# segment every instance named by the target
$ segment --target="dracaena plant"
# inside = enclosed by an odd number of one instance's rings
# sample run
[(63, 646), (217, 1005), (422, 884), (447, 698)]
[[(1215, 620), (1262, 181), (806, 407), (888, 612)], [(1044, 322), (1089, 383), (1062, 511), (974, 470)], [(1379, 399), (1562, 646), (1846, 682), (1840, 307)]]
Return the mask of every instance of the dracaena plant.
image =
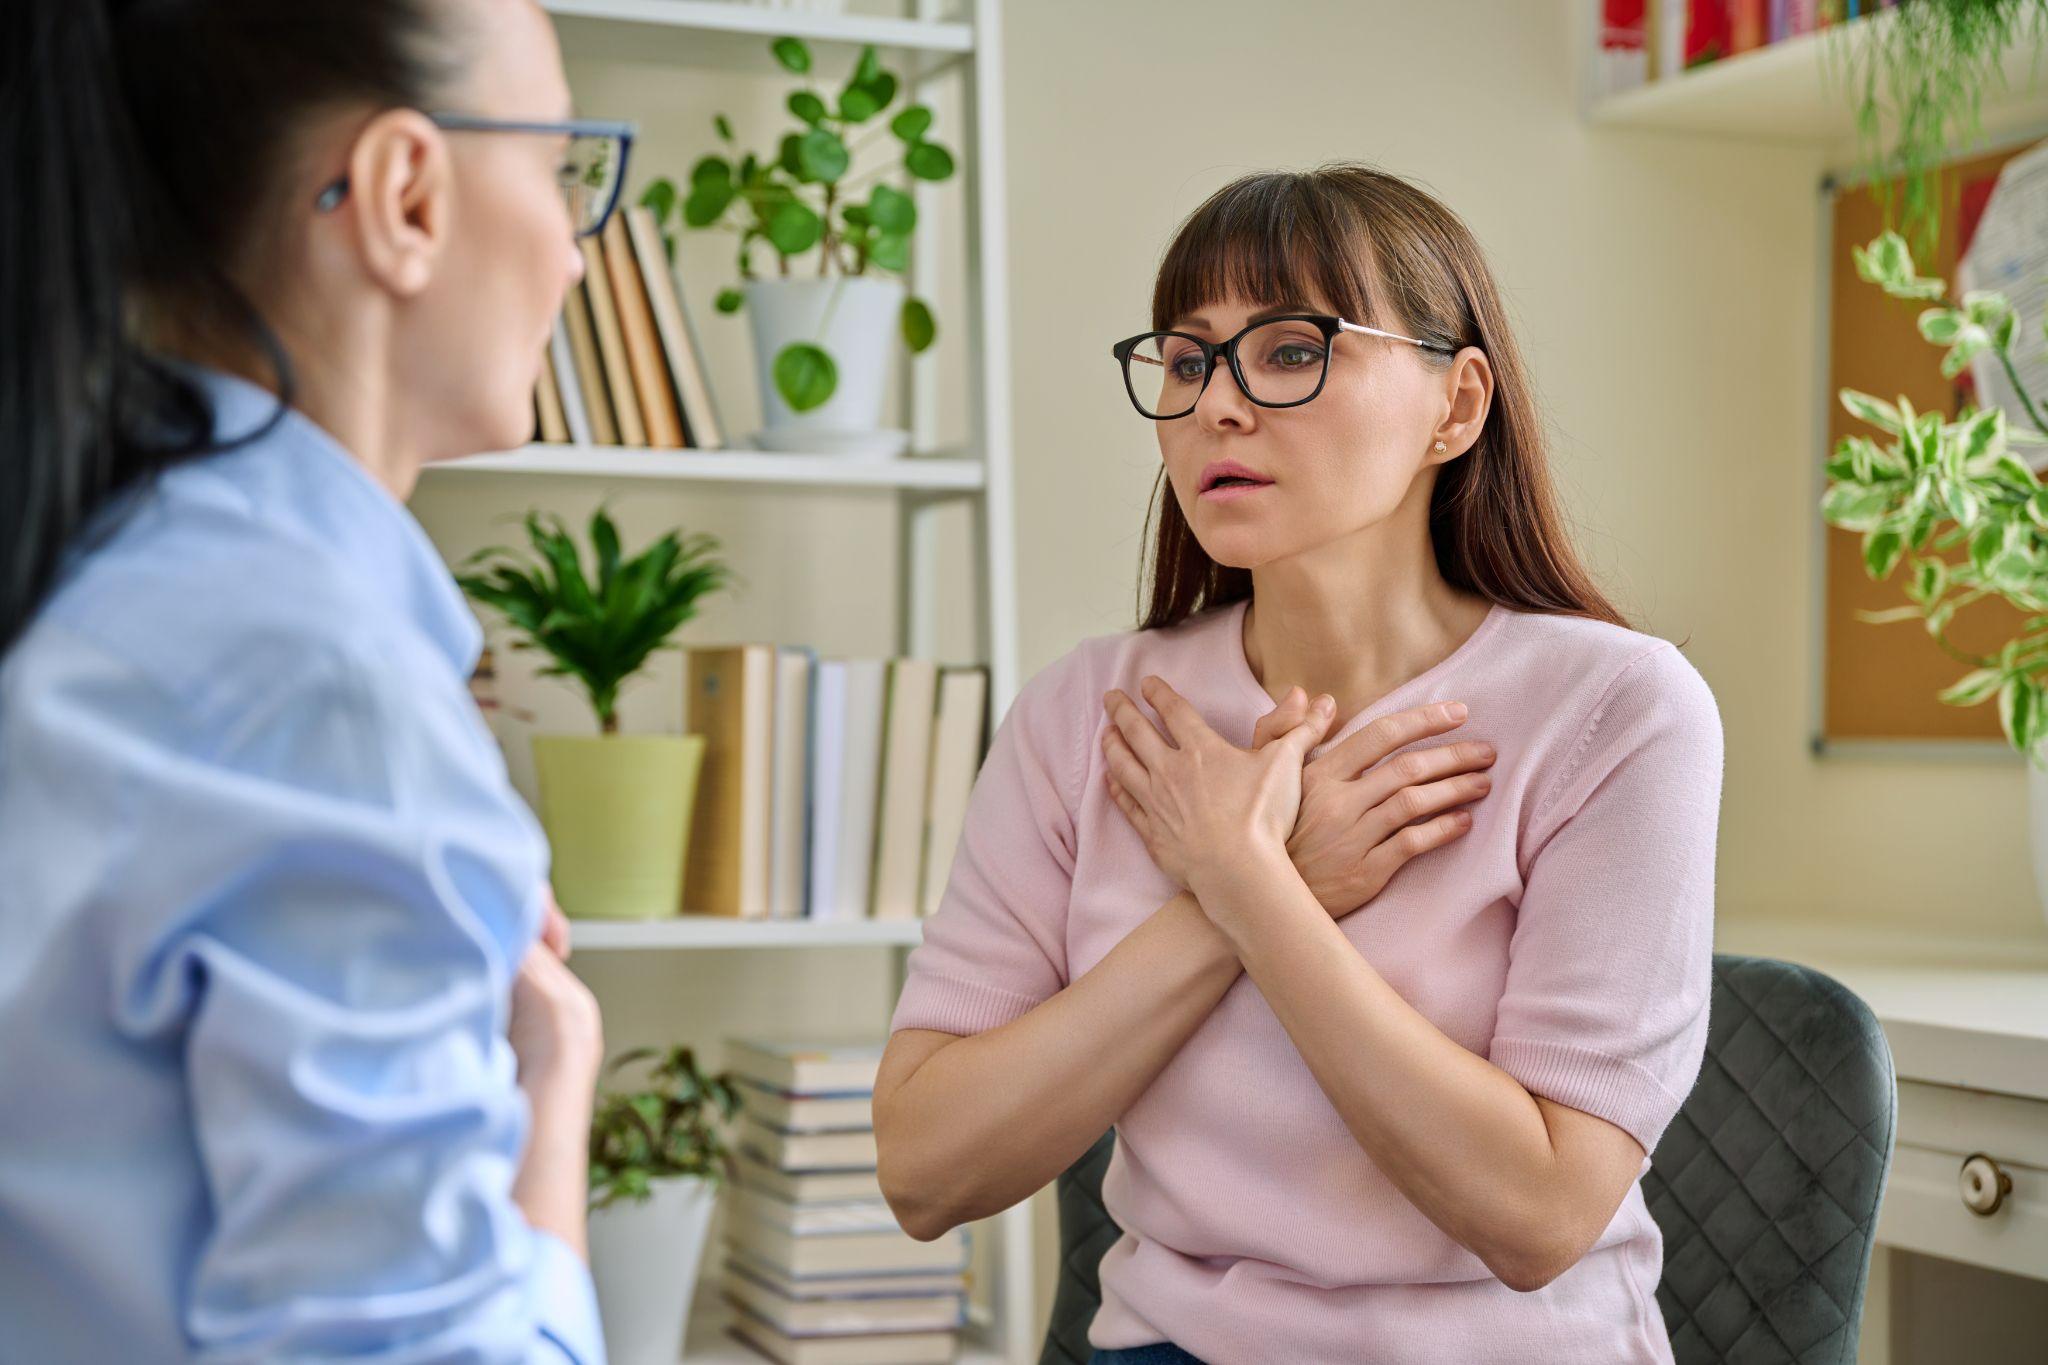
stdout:
[[(1939, 645), (1970, 670), (1938, 695), (1948, 705), (1976, 705), (1996, 696), (2002, 729), (2011, 745), (2045, 768), (2039, 741), (2048, 736), (2043, 677), (2048, 670), (2048, 490), (2013, 446), (2048, 444), (2037, 399), (2024, 392), (2011, 355), (2023, 322), (2002, 293), (1974, 290), (1952, 299), (1943, 280), (1918, 275), (1905, 239), (1890, 231), (1852, 253), (1859, 276), (1895, 298), (1929, 303), (1917, 320), (1922, 337), (1945, 349), (1941, 372), (1951, 378), (1987, 352), (2002, 364), (2023, 407), (2024, 423), (2009, 423), (2004, 408), (1968, 406), (1953, 421), (1940, 412), (1917, 412), (1903, 394), (1896, 405), (1851, 388), (1838, 391), (1844, 408), (1881, 434), (1844, 436), (1825, 467), (1830, 481), (1820, 508), (1829, 525), (1863, 533), (1863, 557), (1869, 577), (1883, 581), (1903, 567), (1908, 606), (1857, 615), (1870, 622), (1919, 620)], [(1951, 620), (1962, 607), (1994, 594), (2031, 615), (1994, 656), (1960, 650), (1946, 635)]]
[(591, 572), (586, 574), (579, 548), (559, 517), (529, 511), (524, 522), (531, 546), (530, 553), (495, 545), (476, 551), (462, 565), (482, 572), (457, 574), (457, 582), (471, 599), (495, 609), (517, 633), (512, 649), (544, 651), (553, 660), (540, 674), (571, 677), (585, 689), (603, 734), (617, 733), (616, 703), (621, 688), (657, 649), (678, 648), (668, 638), (695, 615), (698, 599), (730, 582), (732, 571), (711, 553), (720, 543), (708, 533), (684, 537), (670, 530), (633, 558), (624, 557), (615, 525), (601, 505), (590, 518)]
[(663, 1052), (641, 1047), (618, 1055), (607, 1066), (611, 1073), (631, 1063), (660, 1058), (650, 1070), (647, 1089), (603, 1095), (594, 1111), (589, 1140), (589, 1207), (595, 1211), (623, 1199), (645, 1201), (655, 1180), (676, 1177), (697, 1177), (719, 1184), (732, 1175), (732, 1158), (720, 1126), (731, 1121), (740, 1103), (731, 1073), (706, 1074), (698, 1067), (691, 1047), (673, 1046)]
[[(716, 115), (713, 128), (725, 149), (697, 160), (686, 192), (664, 177), (651, 182), (640, 199), (660, 224), (671, 261), (676, 241), (667, 227), (677, 211), (688, 228), (724, 230), (738, 234), (737, 272), (743, 280), (757, 279), (752, 247), (763, 242), (773, 251), (779, 276), (791, 277), (795, 260), (816, 251), (817, 276), (861, 276), (871, 271), (906, 271), (917, 212), (912, 197), (884, 179), (899, 171), (917, 180), (935, 182), (949, 179), (956, 169), (951, 151), (928, 137), (934, 117), (930, 107), (913, 103), (856, 137), (855, 131), (880, 116), (897, 97), (899, 79), (880, 66), (874, 46), (866, 46), (845, 84), (830, 98), (812, 82), (788, 95), (787, 108), (801, 126), (782, 137), (773, 156), (740, 151), (727, 115)], [(779, 351), (772, 368), (777, 390), (795, 412), (824, 405), (837, 387), (837, 365), (827, 350), (815, 342), (795, 342)], [(902, 339), (913, 353), (927, 349), (936, 337), (936, 322), (926, 301), (911, 295), (902, 304), (899, 323)], [(799, 39), (783, 36), (772, 43), (774, 58), (787, 72), (808, 77), (813, 69), (810, 49)], [(902, 158), (852, 174), (853, 155), (876, 142), (885, 127)], [(728, 287), (715, 297), (718, 311), (732, 314), (745, 305), (742, 291)]]

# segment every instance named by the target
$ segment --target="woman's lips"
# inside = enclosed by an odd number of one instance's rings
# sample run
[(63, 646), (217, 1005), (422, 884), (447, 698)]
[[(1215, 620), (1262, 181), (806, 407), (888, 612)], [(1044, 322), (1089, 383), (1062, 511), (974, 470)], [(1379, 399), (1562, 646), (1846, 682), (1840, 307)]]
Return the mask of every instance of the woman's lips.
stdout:
[(1233, 483), (1218, 484), (1200, 494), (1201, 499), (1221, 502), (1228, 501), (1256, 493), (1272, 486), (1266, 483)]

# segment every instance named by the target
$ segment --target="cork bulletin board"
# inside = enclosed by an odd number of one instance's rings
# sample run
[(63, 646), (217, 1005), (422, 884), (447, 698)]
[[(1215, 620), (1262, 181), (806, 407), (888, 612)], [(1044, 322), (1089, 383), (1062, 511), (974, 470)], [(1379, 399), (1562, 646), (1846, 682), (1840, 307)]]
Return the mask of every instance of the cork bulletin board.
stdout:
[[(1941, 648), (1917, 620), (1872, 625), (1854, 614), (1908, 605), (1903, 566), (1882, 582), (1869, 578), (1861, 556), (1862, 534), (1827, 526), (1817, 510), (1826, 475), (1816, 472), (1812, 516), (1824, 540), (1819, 553), (1820, 664), (1813, 746), (1815, 754), (1924, 753), (2018, 760), (2003, 739), (1994, 703), (1964, 708), (1942, 704), (1936, 695), (1970, 668)], [(1825, 298), (1822, 305), (1823, 446), (1815, 458), (1816, 471), (1844, 435), (1879, 435), (1847, 413), (1836, 396), (1842, 386), (1866, 391), (1892, 402), (1903, 393), (1918, 410), (1955, 413), (1968, 393), (1968, 370), (1951, 382), (1939, 373), (1943, 350), (1919, 336), (1916, 319), (1928, 302), (1896, 300), (1857, 276), (1850, 247), (1866, 244), (1884, 230), (1878, 202), (1868, 182), (1822, 181)], [(1921, 272), (1948, 280), (1953, 297), (1955, 264), (2002, 164), (2034, 143), (2025, 141), (1955, 162), (1944, 176), (1945, 213), (1937, 260), (1916, 262)], [(1951, 643), (1974, 654), (1993, 653), (2017, 631), (2026, 615), (1994, 595), (1960, 609), (1947, 628)], [(1945, 557), (1961, 558), (1960, 545)]]

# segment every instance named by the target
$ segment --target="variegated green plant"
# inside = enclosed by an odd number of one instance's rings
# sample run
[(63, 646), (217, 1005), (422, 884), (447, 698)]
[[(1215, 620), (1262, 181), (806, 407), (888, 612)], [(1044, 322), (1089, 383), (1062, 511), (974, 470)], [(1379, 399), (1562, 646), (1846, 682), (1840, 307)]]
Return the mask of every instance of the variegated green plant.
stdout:
[[(1922, 337), (1947, 349), (1940, 369), (1951, 379), (1980, 354), (1995, 353), (2014, 383), (2029, 425), (2009, 425), (2002, 407), (1969, 407), (1953, 420), (1938, 412), (1917, 412), (1903, 394), (1896, 405), (1847, 387), (1838, 394), (1848, 412), (1882, 433), (1882, 441), (1858, 434), (1842, 438), (1826, 467), (1830, 482), (1821, 502), (1822, 517), (1833, 526), (1862, 533), (1865, 568), (1873, 580), (1885, 580), (1904, 563), (1907, 606), (1857, 615), (1869, 622), (1919, 620), (1942, 648), (1971, 669), (1938, 697), (1950, 705), (1974, 705), (1996, 696), (2001, 724), (2010, 743), (2043, 767), (2048, 714), (2042, 674), (2048, 673), (2048, 489), (2011, 447), (2048, 443), (2035, 401), (2023, 392), (2010, 355), (2021, 321), (2003, 294), (1974, 290), (1952, 300), (1942, 279), (1918, 276), (1904, 238), (1890, 231), (1852, 254), (1860, 277), (1899, 299), (1935, 301), (1917, 319)], [(1981, 656), (1959, 648), (1946, 635), (1958, 609), (1993, 594), (2032, 614), (1995, 656)], [(1966, 546), (1966, 556), (1951, 563), (1945, 552)]]
[(668, 638), (695, 615), (697, 600), (731, 581), (731, 570), (710, 553), (720, 542), (709, 534), (682, 537), (670, 530), (634, 558), (624, 559), (615, 525), (601, 505), (591, 517), (589, 533), (594, 555), (594, 580), (584, 572), (579, 548), (558, 517), (530, 511), (524, 519), (532, 554), (491, 545), (466, 558), (462, 567), (482, 566), (483, 574), (457, 574), (457, 582), (472, 599), (496, 609), (519, 634), (512, 648), (543, 650), (554, 659), (541, 675), (574, 677), (586, 690), (603, 734), (617, 733), (616, 703), (620, 689), (657, 649), (676, 648)]
[(650, 1087), (636, 1092), (606, 1094), (594, 1109), (589, 1142), (589, 1207), (595, 1211), (623, 1199), (645, 1201), (655, 1179), (692, 1176), (719, 1184), (732, 1175), (732, 1159), (720, 1125), (731, 1121), (739, 1106), (739, 1094), (730, 1072), (708, 1075), (699, 1068), (691, 1048), (677, 1045), (658, 1053), (652, 1048), (633, 1049), (614, 1058), (607, 1068), (613, 1072), (628, 1064), (658, 1058), (649, 1075)]

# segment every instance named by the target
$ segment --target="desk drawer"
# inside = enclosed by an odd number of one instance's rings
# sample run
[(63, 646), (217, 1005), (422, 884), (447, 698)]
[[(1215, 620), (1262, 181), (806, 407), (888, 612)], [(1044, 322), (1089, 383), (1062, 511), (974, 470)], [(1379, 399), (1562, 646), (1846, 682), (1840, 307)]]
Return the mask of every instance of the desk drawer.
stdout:
[[(1899, 1119), (1893, 1164), (1880, 1215), (1879, 1242), (2038, 1279), (2048, 1279), (2048, 1102), (1908, 1080), (1898, 1081)], [(1961, 1178), (1966, 1157), (1986, 1157), (2011, 1183), (1995, 1213), (1979, 1214), (1965, 1203)]]

